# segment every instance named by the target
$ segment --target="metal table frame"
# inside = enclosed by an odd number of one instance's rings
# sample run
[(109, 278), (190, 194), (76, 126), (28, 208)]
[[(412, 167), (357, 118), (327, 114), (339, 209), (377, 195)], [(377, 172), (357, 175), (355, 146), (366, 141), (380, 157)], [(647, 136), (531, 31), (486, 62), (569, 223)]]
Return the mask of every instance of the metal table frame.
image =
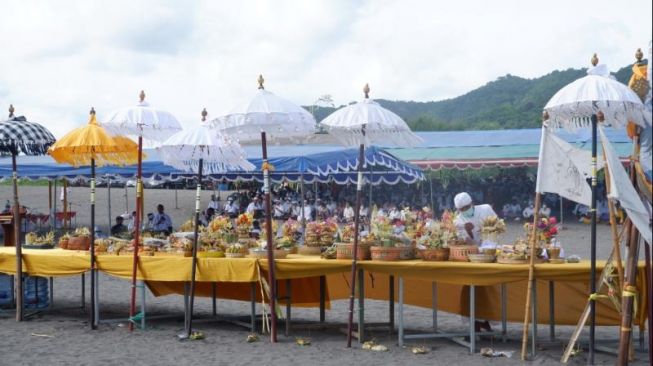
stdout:
[[(437, 328), (437, 282), (432, 282), (432, 322), (433, 333), (409, 334), (405, 334), (404, 313), (404, 279), (400, 276), (398, 280), (398, 296), (399, 300), (398, 307), (398, 344), (400, 347), (404, 346), (404, 341), (410, 339), (427, 339), (444, 338), (469, 348), (470, 353), (474, 353), (476, 348), (476, 336), (495, 335), (501, 335), (504, 343), (506, 340), (507, 328), (506, 285), (501, 283), (501, 331), (481, 332), (476, 332), (475, 328), (476, 314), (476, 300), (475, 295), (476, 285), (469, 285), (469, 308), (470, 312), (469, 321), (470, 323), (468, 332), (440, 332)], [(463, 340), (465, 336), (469, 337), (469, 342)]]

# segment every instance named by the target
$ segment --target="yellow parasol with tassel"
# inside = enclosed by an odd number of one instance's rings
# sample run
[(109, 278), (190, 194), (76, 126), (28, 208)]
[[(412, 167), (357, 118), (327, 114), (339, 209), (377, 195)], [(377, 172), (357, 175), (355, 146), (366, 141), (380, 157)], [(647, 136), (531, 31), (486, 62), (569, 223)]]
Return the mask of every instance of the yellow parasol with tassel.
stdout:
[(138, 162), (138, 145), (126, 137), (112, 136), (103, 129), (97, 122), (93, 107), (90, 112), (89, 123), (85, 126), (75, 129), (59, 140), (49, 148), (48, 152), (58, 163), (67, 163), (74, 166), (91, 165), (91, 178), (90, 182), (91, 192), (91, 235), (90, 239), (91, 275), (91, 306), (90, 317), (91, 329), (96, 329), (95, 309), (96, 305), (95, 295), (96, 291), (95, 252), (94, 248), (95, 232), (95, 167), (105, 165), (130, 165)]

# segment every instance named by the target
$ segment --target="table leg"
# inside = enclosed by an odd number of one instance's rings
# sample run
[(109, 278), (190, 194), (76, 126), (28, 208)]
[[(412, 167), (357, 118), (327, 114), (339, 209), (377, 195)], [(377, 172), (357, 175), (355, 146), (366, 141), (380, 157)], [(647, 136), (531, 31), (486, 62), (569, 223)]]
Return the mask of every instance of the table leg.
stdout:
[(291, 320), (291, 304), (292, 289), (291, 280), (287, 278), (286, 283), (286, 313), (285, 332), (285, 336), (289, 336), (290, 332)]
[(184, 329), (188, 329), (189, 318), (188, 314), (189, 308), (189, 286), (188, 282), (184, 282), (184, 296), (183, 300), (184, 306)]
[(504, 283), (502, 284), (501, 285), (501, 310), (502, 332), (502, 342), (506, 344), (507, 338), (507, 293), (506, 284)]
[(437, 332), (438, 324), (438, 303), (437, 284), (436, 282), (432, 282), (432, 324), (433, 332), (435, 333)]
[(55, 308), (54, 307), (54, 284), (53, 277), (49, 277), (49, 304), (48, 308), (51, 309)]
[(81, 276), (81, 309), (84, 310), (85, 310), (85, 273), (82, 273)]
[(146, 296), (145, 283), (144, 281), (140, 281), (141, 289), (141, 299), (142, 297), (141, 304), (141, 316), (142, 314), (141, 321), (141, 329), (143, 330), (145, 329), (146, 317)]
[(324, 276), (320, 276), (320, 310), (319, 308), (320, 314), (320, 321), (321, 323), (325, 322), (325, 314), (326, 292), (326, 277)]
[(389, 279), (389, 332), (391, 335), (394, 330), (395, 318), (394, 304), (395, 306), (395, 299), (394, 294), (395, 296), (394, 285), (394, 276), (390, 274)]
[(398, 279), (398, 301), (399, 299), (398, 306), (398, 343), (399, 347), (403, 347), (404, 343), (404, 327), (403, 314), (404, 292), (404, 288), (403, 277), (399, 276)]
[(470, 284), (469, 289), (469, 296), (470, 302), (469, 306), (470, 334), (470, 354), (473, 354), (475, 351), (476, 333), (475, 328), (476, 319), (475, 308), (475, 286)]
[(217, 286), (216, 282), (213, 282), (211, 283), (212, 287), (212, 316), (215, 317), (217, 316)]
[(100, 321), (99, 315), (100, 311), (100, 307), (99, 282), (99, 271), (95, 271), (96, 280), (95, 283), (96, 287), (95, 294), (95, 310), (94, 308), (95, 313), (94, 317), (95, 321), (95, 326), (99, 325)]
[(359, 284), (358, 305), (359, 305), (358, 328), (358, 342), (363, 344), (364, 340), (364, 296), (365, 298), (364, 272), (361, 268), (358, 271), (358, 279), (357, 283)]
[(252, 333), (256, 332), (256, 322), (255, 324), (256, 318), (256, 283), (252, 281), (250, 288), (250, 301), (251, 299), (250, 306), (251, 304), (250, 313), (250, 325), (251, 331)]
[(550, 333), (550, 339), (552, 342), (555, 341), (555, 306), (554, 283), (553, 281), (549, 281), (549, 311)]

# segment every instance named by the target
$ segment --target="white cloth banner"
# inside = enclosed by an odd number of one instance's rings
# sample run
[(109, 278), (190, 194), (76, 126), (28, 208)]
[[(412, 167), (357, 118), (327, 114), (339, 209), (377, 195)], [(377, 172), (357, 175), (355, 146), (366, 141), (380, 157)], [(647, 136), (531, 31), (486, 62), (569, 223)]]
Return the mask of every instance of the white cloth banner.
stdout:
[(602, 127), (599, 127), (600, 138), (604, 149), (605, 157), (610, 175), (610, 192), (607, 198), (618, 200), (622, 207), (626, 212), (631, 221), (636, 227), (645, 241), (651, 244), (652, 236), (651, 229), (649, 225), (651, 216), (632, 184), (626, 171), (620, 161), (611, 144), (605, 134)]
[(586, 180), (591, 174), (591, 153), (574, 147), (554, 134), (551, 129), (543, 125), (541, 137), (536, 188), (537, 193), (554, 193), (573, 201), (587, 206), (591, 206), (591, 189)]

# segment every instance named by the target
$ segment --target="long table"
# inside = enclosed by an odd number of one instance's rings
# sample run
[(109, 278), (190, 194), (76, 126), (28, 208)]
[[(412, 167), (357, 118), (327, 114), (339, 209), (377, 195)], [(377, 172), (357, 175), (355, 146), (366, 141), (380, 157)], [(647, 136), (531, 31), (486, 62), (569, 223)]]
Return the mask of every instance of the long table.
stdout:
[[(529, 265), (513, 265), (449, 262), (428, 262), (415, 260), (397, 262), (359, 261), (359, 279), (363, 280), (359, 289), (359, 330), (362, 334), (364, 298), (388, 300), (393, 307), (395, 296), (399, 295), (400, 305), (409, 304), (432, 309), (434, 297), (438, 299), (435, 309), (490, 320), (522, 321)], [(286, 259), (276, 260), (276, 274), (281, 283), (280, 292), (287, 294), (287, 305), (324, 307), (329, 300), (349, 298), (349, 275), (351, 260), (327, 260), (314, 256), (291, 255)], [(265, 278), (268, 266), (267, 261), (251, 258), (234, 259), (226, 258), (198, 258), (198, 296), (216, 295), (212, 283), (221, 283), (220, 299), (252, 300), (252, 285)], [(573, 264), (539, 264), (535, 266), (535, 277), (542, 283), (555, 283), (555, 308), (557, 312), (554, 324), (574, 325), (580, 317), (589, 293), (589, 261)], [(191, 258), (172, 256), (140, 256), (138, 279), (145, 281), (156, 296), (184, 292), (184, 284), (191, 279)], [(24, 272), (30, 275), (47, 277), (68, 276), (83, 273), (90, 269), (89, 253), (57, 249), (47, 250), (23, 249)], [(131, 278), (132, 256), (97, 255), (98, 270), (117, 277), (127, 279)], [(644, 327), (646, 316), (646, 279), (642, 262), (638, 270), (638, 311), (634, 324)], [(597, 303), (597, 325), (620, 325), (620, 317), (608, 300), (600, 299)], [(0, 273), (15, 274), (15, 249), (0, 247)], [(539, 307), (552, 309), (553, 305), (547, 301), (546, 286), (540, 286), (543, 292), (536, 298), (543, 299)], [(551, 319), (544, 313), (537, 315), (538, 323), (550, 323)], [(605, 261), (598, 261), (596, 270), (601, 271), (605, 265)], [(502, 311), (502, 298), (508, 309)], [(292, 297), (288, 287), (293, 287)], [(257, 290), (257, 302), (261, 292)], [(391, 308), (391, 323), (394, 312)]]

